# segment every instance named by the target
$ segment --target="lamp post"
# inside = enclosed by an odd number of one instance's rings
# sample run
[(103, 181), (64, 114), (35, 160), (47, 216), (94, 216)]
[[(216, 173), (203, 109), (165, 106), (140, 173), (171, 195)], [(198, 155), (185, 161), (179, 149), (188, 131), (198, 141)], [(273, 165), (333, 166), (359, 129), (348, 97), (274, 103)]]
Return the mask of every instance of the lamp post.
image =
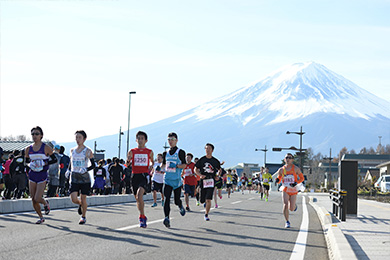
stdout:
[(129, 91), (129, 103), (128, 118), (128, 124), (127, 139), (127, 148), (126, 152), (130, 151), (129, 150), (129, 140), (130, 124), (130, 114), (131, 98), (131, 94), (136, 94), (136, 92), (135, 91), (131, 91), (130, 93)]
[(264, 149), (255, 149), (255, 151), (263, 151), (264, 153), (264, 167), (266, 167), (266, 153), (268, 150), (266, 144)]
[(305, 149), (302, 149), (302, 137), (304, 133), (305, 135), (305, 132), (302, 132), (302, 127), (301, 125), (300, 132), (293, 132), (287, 131), (286, 134), (295, 134), (300, 135), (300, 146), (299, 150), (300, 154), (299, 152), (300, 162), (300, 168), (303, 172), (302, 163), (303, 165), (302, 161), (303, 157), (302, 151)]
[(169, 147), (168, 145), (167, 147), (167, 142), (164, 143), (166, 144), (162, 147), (165, 149), (165, 153), (166, 151)]
[(118, 157), (120, 160), (121, 146), (121, 136), (125, 134), (121, 131), (121, 127), (120, 125), (119, 133), (119, 137), (118, 152)]
[(331, 155), (331, 147), (330, 150), (330, 155), (331, 156), (322, 158), (325, 160), (329, 160), (329, 180), (327, 182), (327, 187), (325, 188), (329, 189), (330, 185), (330, 181), (332, 180), (331, 167), (332, 156)]

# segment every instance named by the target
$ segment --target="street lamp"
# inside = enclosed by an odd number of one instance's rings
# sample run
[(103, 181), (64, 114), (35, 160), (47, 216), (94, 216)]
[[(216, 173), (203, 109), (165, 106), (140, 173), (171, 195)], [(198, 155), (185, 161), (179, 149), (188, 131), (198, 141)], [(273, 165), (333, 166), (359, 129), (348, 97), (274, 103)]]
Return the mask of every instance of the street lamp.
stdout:
[(332, 180), (331, 165), (332, 160), (331, 151), (331, 147), (330, 150), (330, 155), (331, 156), (322, 158), (325, 160), (329, 160), (329, 178), (327, 182), (327, 187), (325, 188), (329, 189), (330, 185), (330, 181)]
[(136, 92), (135, 91), (131, 91), (130, 93), (129, 91), (129, 103), (128, 118), (128, 124), (127, 139), (127, 148), (126, 152), (130, 151), (129, 150), (129, 140), (130, 124), (130, 114), (131, 98), (131, 94), (136, 94)]
[(120, 127), (119, 133), (119, 137), (118, 152), (118, 157), (120, 160), (121, 146), (121, 136), (125, 134), (121, 131), (121, 125)]
[(300, 146), (299, 150), (300, 164), (300, 168), (303, 172), (302, 163), (303, 165), (302, 161), (303, 157), (302, 151), (305, 149), (302, 149), (302, 137), (304, 133), (305, 135), (305, 132), (302, 132), (302, 127), (301, 125), (300, 132), (293, 132), (287, 131), (286, 134), (295, 134), (300, 135)]
[(266, 144), (264, 149), (255, 149), (255, 151), (263, 151), (264, 153), (264, 167), (266, 167), (266, 153), (268, 150)]

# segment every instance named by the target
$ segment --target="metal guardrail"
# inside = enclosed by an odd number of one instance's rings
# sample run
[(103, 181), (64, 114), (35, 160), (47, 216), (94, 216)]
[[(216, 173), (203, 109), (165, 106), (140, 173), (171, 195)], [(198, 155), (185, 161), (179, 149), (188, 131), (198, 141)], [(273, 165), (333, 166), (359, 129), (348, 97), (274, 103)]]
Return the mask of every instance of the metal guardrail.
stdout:
[(345, 190), (339, 190), (333, 189), (329, 191), (330, 195), (330, 199), (332, 200), (333, 204), (333, 214), (337, 217), (342, 221), (346, 221), (347, 201), (347, 191)]

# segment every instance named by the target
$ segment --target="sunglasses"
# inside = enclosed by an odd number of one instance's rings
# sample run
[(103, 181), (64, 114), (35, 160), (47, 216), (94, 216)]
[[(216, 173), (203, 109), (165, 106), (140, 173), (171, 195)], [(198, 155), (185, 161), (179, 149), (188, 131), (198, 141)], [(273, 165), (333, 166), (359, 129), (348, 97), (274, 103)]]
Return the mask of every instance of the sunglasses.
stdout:
[(31, 136), (36, 135), (36, 136), (40, 135), (40, 133), (34, 132), (30, 134), (33, 135)]
[(289, 157), (285, 157), (285, 159), (293, 159), (293, 157), (287, 156)]
[(172, 138), (168, 138), (168, 141), (173, 141), (177, 139), (173, 137)]

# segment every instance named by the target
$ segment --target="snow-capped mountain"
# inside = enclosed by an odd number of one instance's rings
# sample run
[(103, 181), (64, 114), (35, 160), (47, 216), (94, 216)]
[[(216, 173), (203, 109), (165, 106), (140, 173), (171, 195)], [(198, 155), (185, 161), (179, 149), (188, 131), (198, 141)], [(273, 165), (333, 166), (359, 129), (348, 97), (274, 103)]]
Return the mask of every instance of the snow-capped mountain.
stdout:
[[(161, 152), (166, 139), (167, 133), (173, 131), (179, 134), (179, 146), (198, 157), (204, 154), (203, 148), (205, 143), (210, 142), (216, 146), (215, 156), (221, 160), (225, 160), (229, 167), (239, 162), (256, 162), (263, 163), (263, 153), (255, 153), (254, 148), (273, 147), (282, 147), (299, 146), (299, 135), (285, 135), (286, 131), (299, 131), (300, 126), (304, 127), (303, 148), (312, 147), (315, 152), (327, 153), (331, 147), (335, 152), (344, 147), (357, 150), (365, 146), (377, 146), (378, 136), (383, 136), (383, 141), (390, 140), (390, 102), (384, 100), (359, 87), (354, 83), (331, 71), (324, 66), (313, 62), (299, 63), (284, 67), (272, 73), (261, 80), (240, 89), (234, 92), (208, 102), (178, 115), (135, 129), (131, 129), (130, 135), (134, 136), (139, 129), (147, 132), (149, 136), (148, 146), (156, 152)], [(106, 149), (108, 157), (117, 156), (117, 134), (96, 139), (101, 147)], [(268, 151), (267, 156), (267, 162), (279, 162), (284, 154)], [(95, 140), (90, 140), (89, 146)], [(120, 153), (125, 154), (124, 148)]]

